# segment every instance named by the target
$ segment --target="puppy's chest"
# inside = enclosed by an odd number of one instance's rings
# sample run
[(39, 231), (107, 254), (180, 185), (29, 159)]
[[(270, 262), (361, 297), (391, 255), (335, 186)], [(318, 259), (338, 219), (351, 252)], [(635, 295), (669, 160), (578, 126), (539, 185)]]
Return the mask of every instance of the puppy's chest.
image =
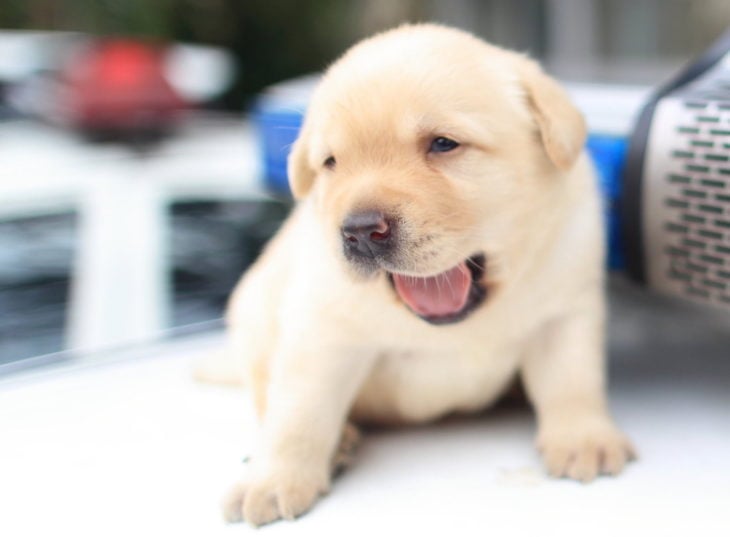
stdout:
[(502, 391), (516, 372), (519, 353), (514, 349), (505, 349), (500, 352), (490, 346), (484, 349), (455, 346), (450, 349), (415, 348), (408, 350), (391, 350), (383, 354), (365, 388), (361, 397), (362, 402), (368, 401), (377, 408), (388, 402), (389, 411), (407, 421), (428, 420), (453, 411), (469, 411), (478, 409), (492, 402)]
[(500, 395), (515, 375), (530, 331), (536, 320), (524, 311), (513, 311), (514, 301), (493, 304), (496, 308), (479, 312), (461, 324), (446, 326), (433, 326), (415, 318), (404, 317), (396, 325), (399, 330), (384, 330), (388, 337), (380, 340), (379, 359), (358, 400), (357, 408), (360, 414), (377, 420), (392, 415), (406, 421), (418, 421), (429, 420), (454, 411), (473, 411), (488, 405)]

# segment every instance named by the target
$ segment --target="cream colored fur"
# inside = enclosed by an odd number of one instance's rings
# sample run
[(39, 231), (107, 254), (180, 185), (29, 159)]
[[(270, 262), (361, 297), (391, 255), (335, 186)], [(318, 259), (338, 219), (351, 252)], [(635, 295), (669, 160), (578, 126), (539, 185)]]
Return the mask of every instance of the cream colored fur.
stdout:
[[(315, 94), (290, 161), (290, 181), (299, 202), (292, 216), (233, 292), (228, 313), (231, 342), (226, 364), (214, 366), (208, 377), (240, 376), (250, 389), (262, 426), (259, 446), (250, 463), (250, 474), (227, 497), (224, 514), (231, 521), (244, 519), (255, 525), (303, 514), (328, 487), (340, 440), (348, 420), (378, 423), (419, 423), (457, 411), (476, 411), (492, 403), (519, 373), (538, 417), (537, 441), (549, 474), (588, 481), (603, 473), (618, 474), (632, 455), (632, 447), (610, 419), (605, 396), (604, 354), (603, 237), (599, 197), (592, 168), (584, 151), (585, 123), (560, 87), (529, 59), (487, 44), (463, 32), (433, 25), (404, 26), (357, 44), (329, 69)], [(403, 306), (382, 271), (373, 279), (359, 276), (342, 254), (341, 221), (354, 210), (373, 206), (398, 213), (410, 242), (401, 265), (384, 269), (415, 275), (436, 275), (479, 251), (486, 254), (488, 300), (462, 322), (440, 326), (430, 325)], [(462, 145), (453, 152), (434, 155), (427, 151), (434, 136), (448, 136)], [(333, 170), (322, 165), (331, 154), (338, 162)], [(353, 432), (350, 428), (341, 444), (350, 447)]]

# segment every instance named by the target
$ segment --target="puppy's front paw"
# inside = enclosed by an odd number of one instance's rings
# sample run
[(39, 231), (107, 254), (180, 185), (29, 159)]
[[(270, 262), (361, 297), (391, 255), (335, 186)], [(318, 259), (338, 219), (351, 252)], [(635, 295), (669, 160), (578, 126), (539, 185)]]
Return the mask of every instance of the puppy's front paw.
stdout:
[(240, 522), (244, 520), (256, 527), (282, 518), (291, 520), (307, 511), (315, 502), (319, 496), (327, 491), (329, 483), (325, 473), (322, 475), (294, 470), (295, 471), (279, 471), (257, 476), (254, 471), (250, 478), (236, 484), (226, 497), (223, 504), (224, 516), (227, 522)]
[(584, 482), (591, 481), (600, 475), (618, 475), (628, 462), (636, 458), (636, 453), (630, 441), (608, 420), (589, 420), (572, 423), (568, 422), (559, 426), (545, 427), (540, 431), (537, 442), (538, 448), (542, 454), (547, 471), (554, 477), (566, 477)]

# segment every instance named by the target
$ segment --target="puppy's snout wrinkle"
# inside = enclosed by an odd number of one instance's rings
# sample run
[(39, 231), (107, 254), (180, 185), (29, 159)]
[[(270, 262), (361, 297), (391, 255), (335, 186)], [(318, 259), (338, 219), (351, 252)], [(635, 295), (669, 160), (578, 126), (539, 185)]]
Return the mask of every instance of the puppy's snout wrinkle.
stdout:
[(346, 249), (355, 254), (371, 258), (388, 250), (391, 245), (392, 226), (384, 214), (378, 211), (367, 211), (351, 214), (346, 217), (341, 228), (343, 238)]

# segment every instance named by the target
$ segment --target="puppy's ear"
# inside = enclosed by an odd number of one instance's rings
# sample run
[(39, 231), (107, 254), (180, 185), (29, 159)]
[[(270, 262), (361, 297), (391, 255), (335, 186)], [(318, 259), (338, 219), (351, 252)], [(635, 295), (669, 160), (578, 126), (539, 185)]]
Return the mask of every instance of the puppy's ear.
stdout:
[(311, 189), (315, 178), (315, 173), (309, 164), (308, 157), (308, 151), (305, 132), (303, 128), (293, 146), (288, 158), (288, 165), (287, 170), (290, 188), (294, 197), (300, 199), (306, 196)]
[(556, 81), (544, 73), (537, 64), (529, 60), (522, 60), (519, 69), (523, 85), (526, 91), (528, 105), (539, 129), (543, 146), (549, 158), (558, 169), (565, 170), (569, 169), (580, 154), (585, 144), (587, 132), (585, 121), (582, 115), (573, 104), (567, 94)]

